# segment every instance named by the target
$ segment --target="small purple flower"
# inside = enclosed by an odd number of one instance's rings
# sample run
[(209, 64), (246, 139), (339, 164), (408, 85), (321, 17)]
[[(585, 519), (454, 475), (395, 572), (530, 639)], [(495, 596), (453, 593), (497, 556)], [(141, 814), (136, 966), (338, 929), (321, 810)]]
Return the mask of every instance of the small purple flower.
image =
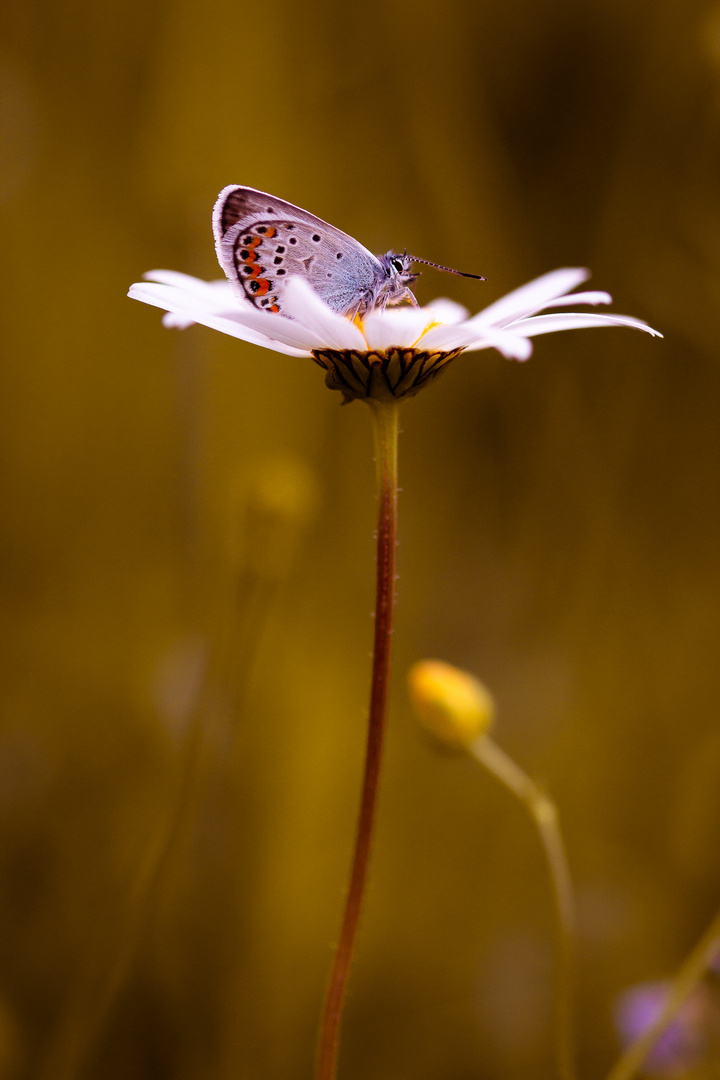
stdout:
[[(709, 1002), (705, 987), (701, 984), (686, 1000), (658, 1038), (647, 1056), (643, 1070), (646, 1075), (665, 1077), (682, 1075), (698, 1062), (707, 1047), (707, 1035)], [(627, 1046), (644, 1033), (657, 1018), (666, 1003), (671, 985), (668, 981), (655, 981), (637, 985), (618, 996), (615, 1007), (615, 1025), (623, 1046)]]
[(720, 976), (720, 939), (717, 938), (710, 950), (707, 964), (710, 971)]

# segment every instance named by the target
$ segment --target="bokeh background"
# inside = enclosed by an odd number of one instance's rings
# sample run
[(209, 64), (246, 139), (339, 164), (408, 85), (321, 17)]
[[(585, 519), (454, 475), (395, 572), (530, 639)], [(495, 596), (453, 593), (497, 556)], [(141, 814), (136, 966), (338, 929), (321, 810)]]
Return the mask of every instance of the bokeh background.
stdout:
[(372, 629), (374, 482), (369, 414), (361, 402), (343, 408), (312, 363), (264, 352), (204, 329), (163, 330), (157, 311), (125, 299), (127, 287), (155, 266), (216, 278), (209, 212), (224, 184), (253, 184), (308, 208), (381, 252), (392, 246), (487, 276), (487, 285), (424, 272), (419, 299), (447, 294), (475, 309), (556, 265), (587, 265), (618, 311), (645, 318), (665, 334), (662, 342), (628, 330), (580, 331), (539, 339), (529, 364), (510, 363), (490, 352), (468, 355), (402, 411), (398, 608), (391, 726), (371, 887), (345, 1023), (342, 1080), (454, 1080), (551, 1076), (552, 905), (535, 834), (520, 806), (469, 761), (438, 755), (417, 730), (406, 697), (405, 672), (419, 657), (438, 656), (483, 677), (500, 704), (496, 740), (557, 797), (582, 913), (579, 1021), (582, 1075), (600, 1077), (616, 1056), (612, 1003), (629, 985), (672, 973), (720, 904), (719, 554), (720, 4), (711, 0), (368, 0), (364, 3), (32, 0), (5, 5), (1, 40), (2, 230), (3, 661), (0, 754), (0, 1076), (4, 1080), (300, 1080), (311, 1075), (317, 1019), (342, 905), (360, 775)]

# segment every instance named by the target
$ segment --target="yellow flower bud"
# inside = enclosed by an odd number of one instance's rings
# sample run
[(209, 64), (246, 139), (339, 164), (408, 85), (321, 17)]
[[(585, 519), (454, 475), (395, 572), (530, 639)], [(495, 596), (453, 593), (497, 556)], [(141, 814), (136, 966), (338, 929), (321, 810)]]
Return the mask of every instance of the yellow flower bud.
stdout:
[(408, 675), (410, 695), (420, 722), (434, 737), (453, 749), (466, 749), (480, 736), (487, 732), (494, 718), (494, 701), (484, 685), (470, 674), (442, 661), (434, 660), (424, 660), (414, 664)]

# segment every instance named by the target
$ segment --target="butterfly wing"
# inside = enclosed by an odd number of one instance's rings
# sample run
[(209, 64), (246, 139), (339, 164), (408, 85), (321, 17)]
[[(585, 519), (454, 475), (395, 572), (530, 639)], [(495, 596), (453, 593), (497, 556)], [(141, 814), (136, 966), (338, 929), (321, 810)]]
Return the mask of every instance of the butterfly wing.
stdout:
[(282, 314), (284, 287), (292, 275), (302, 276), (332, 309), (342, 314), (350, 314), (367, 306), (377, 292), (386, 276), (380, 261), (368, 250), (347, 234), (306, 211), (274, 196), (246, 187), (230, 185), (220, 193), (213, 212), (213, 224), (218, 260), (229, 279), (257, 307)]

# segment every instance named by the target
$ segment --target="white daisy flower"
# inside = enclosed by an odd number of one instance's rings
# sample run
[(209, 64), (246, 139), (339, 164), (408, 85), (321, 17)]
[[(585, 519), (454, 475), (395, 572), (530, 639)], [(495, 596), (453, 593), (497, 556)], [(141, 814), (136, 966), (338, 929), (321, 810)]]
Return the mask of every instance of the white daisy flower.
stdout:
[(370, 312), (364, 319), (349, 319), (332, 311), (300, 276), (288, 280), (283, 297), (284, 315), (258, 309), (226, 280), (207, 282), (181, 273), (159, 270), (145, 274), (147, 281), (130, 286), (129, 296), (167, 311), (162, 320), (166, 326), (184, 328), (196, 322), (238, 338), (289, 355), (312, 358), (326, 370), (326, 385), (342, 392), (346, 401), (357, 398), (383, 400), (412, 396), (444, 370), (459, 353), (495, 347), (505, 358), (524, 361), (532, 354), (532, 337), (550, 332), (587, 327), (625, 326), (662, 336), (644, 321), (628, 316), (557, 310), (545, 315), (539, 312), (577, 305), (609, 304), (612, 297), (601, 291), (571, 292), (590, 275), (586, 269), (567, 268), (552, 271), (509, 293), (474, 316), (449, 299), (439, 299), (424, 307), (403, 306)]

